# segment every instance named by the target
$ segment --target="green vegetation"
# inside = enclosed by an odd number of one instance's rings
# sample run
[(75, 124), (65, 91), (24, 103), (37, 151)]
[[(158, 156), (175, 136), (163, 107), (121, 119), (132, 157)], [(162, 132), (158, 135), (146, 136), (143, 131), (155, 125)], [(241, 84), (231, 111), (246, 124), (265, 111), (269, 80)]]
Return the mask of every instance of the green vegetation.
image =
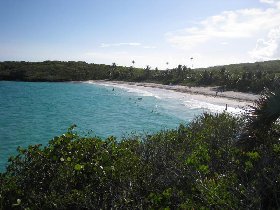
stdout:
[(267, 92), (246, 115), (239, 117), (232, 116), (225, 113), (212, 115), (206, 113), (196, 119), (188, 125), (180, 125), (177, 130), (162, 131), (146, 138), (132, 137), (118, 141), (113, 137), (103, 140), (97, 137), (82, 137), (73, 131), (75, 126), (71, 127), (66, 134), (52, 139), (46, 147), (39, 145), (30, 146), (26, 149), (18, 148), (18, 155), (10, 158), (6, 172), (0, 174), (0, 209), (146, 209), (280, 209), (280, 128), (279, 119), (280, 89), (273, 93)]
[[(149, 65), (144, 69), (138, 68), (117, 66), (115, 62), (111, 65), (97, 64), (88, 64), (85, 62), (76, 62), (72, 61), (66, 62), (55, 61), (35, 62), (0, 62), (0, 80), (38, 81), (49, 81), (53, 82), (60, 81), (108, 80), (118, 80), (138, 82), (152, 82), (164, 84), (178, 84), (192, 86), (219, 86), (221, 90), (235, 90), (243, 92), (251, 92), (258, 93), (262, 92), (265, 88), (271, 90), (275, 90), (280, 87), (280, 60), (252, 63), (212, 67), (204, 69), (191, 69), (181, 65), (174, 69), (160, 70), (156, 67), (153, 71)], [(134, 66), (135, 62), (133, 59), (132, 63)]]
[(114, 63), (109, 65), (88, 64), (84, 62), (70, 62), (47, 61), (43, 62), (0, 62), (0, 80), (41, 81), (114, 80), (155, 82), (165, 84), (176, 84), (196, 86), (218, 86), (223, 90), (234, 90), (259, 93), (267, 90), (245, 116), (232, 116), (225, 113), (212, 115), (206, 113), (186, 125), (180, 125), (178, 129), (159, 132), (142, 138), (133, 136), (118, 141), (113, 136), (107, 139), (79, 136), (74, 130), (75, 125), (69, 129), (67, 133), (52, 139), (47, 146), (35, 145), (24, 148), (18, 148), (18, 155), (10, 158), (6, 171), (0, 174), (0, 209), (280, 209), (280, 125), (279, 121), (280, 111), (280, 61), (272, 61), (259, 63), (231, 65), (201, 69), (191, 69), (181, 65), (176, 68), (167, 70), (151, 70), (150, 65), (144, 69), (118, 66)]

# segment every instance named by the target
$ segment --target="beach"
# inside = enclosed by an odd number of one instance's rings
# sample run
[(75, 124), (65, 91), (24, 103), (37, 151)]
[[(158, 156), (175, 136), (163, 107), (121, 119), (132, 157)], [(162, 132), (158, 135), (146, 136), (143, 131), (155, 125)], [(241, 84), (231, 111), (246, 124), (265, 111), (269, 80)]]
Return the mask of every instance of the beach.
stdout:
[(256, 94), (251, 93), (247, 93), (232, 91), (217, 91), (217, 87), (191, 87), (179, 85), (166, 85), (154, 83), (138, 82), (111, 81), (99, 80), (93, 80), (87, 82), (103, 85), (120, 87), (121, 88), (128, 88), (128, 87), (137, 89), (148, 90), (151, 88), (158, 89), (180, 93), (182, 97), (190, 99), (196, 101), (200, 101), (212, 104), (221, 106), (225, 108), (225, 110), (229, 110), (231, 112), (236, 112), (247, 108), (255, 102), (260, 96)]

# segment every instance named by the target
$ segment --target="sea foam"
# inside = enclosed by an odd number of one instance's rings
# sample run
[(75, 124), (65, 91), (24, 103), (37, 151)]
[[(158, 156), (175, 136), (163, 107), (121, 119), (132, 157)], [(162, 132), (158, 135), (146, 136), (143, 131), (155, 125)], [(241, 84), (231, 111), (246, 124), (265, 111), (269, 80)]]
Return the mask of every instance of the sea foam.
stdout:
[(233, 100), (225, 98), (216, 98), (211, 96), (197, 95), (187, 93), (177, 92), (176, 91), (153, 87), (147, 87), (139, 85), (133, 85), (124, 83), (120, 84), (111, 82), (106, 82), (102, 83), (96, 83), (99, 85), (110, 87), (120, 88), (129, 93), (135, 94), (139, 96), (143, 96), (154, 97), (159, 100), (166, 103), (166, 108), (170, 107), (169, 103), (173, 104), (172, 108), (178, 108), (183, 109), (180, 105), (184, 105), (184, 109), (197, 110), (204, 112), (220, 113), (225, 111), (234, 114), (240, 114), (244, 113), (244, 105), (240, 102)]

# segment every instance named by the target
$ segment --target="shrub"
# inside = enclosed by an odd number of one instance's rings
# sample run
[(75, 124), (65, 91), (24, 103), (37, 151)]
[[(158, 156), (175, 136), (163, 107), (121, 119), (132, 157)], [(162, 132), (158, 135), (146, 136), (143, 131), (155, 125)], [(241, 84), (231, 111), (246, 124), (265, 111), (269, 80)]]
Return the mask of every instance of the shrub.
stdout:
[(268, 143), (262, 139), (262, 144), (249, 150), (244, 150), (236, 144), (241, 132), (247, 127), (244, 119), (235, 117), (223, 113), (214, 115), (205, 114), (197, 118), (188, 125), (180, 125), (178, 129), (159, 132), (153, 135), (141, 138), (133, 136), (118, 142), (113, 136), (103, 140), (97, 137), (82, 137), (75, 133), (72, 126), (64, 135), (53, 138), (47, 146), (35, 145), (25, 148), (18, 148), (18, 155), (10, 158), (6, 172), (0, 174), (0, 209), (9, 209), (13, 208), (24, 209), (275, 209), (279, 208), (280, 196), (280, 161), (279, 124), (274, 124), (271, 132), (262, 137), (266, 139)]

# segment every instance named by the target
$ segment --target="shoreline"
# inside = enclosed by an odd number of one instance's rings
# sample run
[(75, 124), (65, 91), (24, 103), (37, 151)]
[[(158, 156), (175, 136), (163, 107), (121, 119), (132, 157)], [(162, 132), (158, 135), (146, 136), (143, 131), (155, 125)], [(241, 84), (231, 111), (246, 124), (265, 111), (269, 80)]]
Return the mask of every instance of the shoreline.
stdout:
[[(134, 86), (147, 87), (156, 88), (175, 91), (175, 92), (179, 92), (188, 94), (195, 95), (209, 96), (215, 98), (225, 98), (227, 99), (236, 101), (252, 103), (257, 100), (260, 96), (259, 94), (249, 93), (240, 92), (234, 91), (217, 91), (215, 86), (211, 87), (210, 86), (206, 87), (199, 87), (197, 86), (191, 87), (180, 85), (165, 85), (157, 83), (139, 82), (118, 81), (114, 80), (87, 80), (83, 81), (58, 81), (58, 82), (83, 83), (87, 83), (87, 82), (99, 84), (113, 84), (111, 85), (121, 84)], [(19, 82), (36, 82), (34, 81), (16, 81)], [(0, 80), (3, 81), (13, 81), (14, 83), (14, 80)], [(51, 82), (49, 81), (39, 81), (42, 82)]]
[(251, 93), (247, 93), (232, 91), (225, 91), (221, 92), (216, 90), (217, 87), (191, 87), (179, 85), (165, 85), (156, 83), (138, 82), (113, 81), (103, 80), (89, 80), (88, 82), (96, 83), (103, 84), (101, 83), (108, 84), (119, 84), (144, 87), (156, 88), (175, 91), (178, 92), (185, 93), (193, 95), (198, 95), (209, 96), (215, 98), (225, 98), (231, 100), (243, 102), (253, 103), (255, 101), (260, 97), (260, 95)]
[(207, 106), (210, 104), (217, 105), (224, 108), (221, 109), (232, 113), (243, 112), (251, 106), (260, 96), (260, 95), (248, 93), (237, 92), (231, 91), (217, 92), (215, 87), (190, 87), (178, 85), (164, 85), (155, 83), (137, 82), (114, 81), (102, 80), (90, 80), (86, 82), (95, 84), (104, 85), (114, 86), (122, 88), (138, 88), (150, 91), (149, 88), (163, 90), (165, 91), (176, 92), (181, 95), (181, 99), (185, 99), (194, 100), (194, 104), (197, 101), (208, 103), (205, 105)]

